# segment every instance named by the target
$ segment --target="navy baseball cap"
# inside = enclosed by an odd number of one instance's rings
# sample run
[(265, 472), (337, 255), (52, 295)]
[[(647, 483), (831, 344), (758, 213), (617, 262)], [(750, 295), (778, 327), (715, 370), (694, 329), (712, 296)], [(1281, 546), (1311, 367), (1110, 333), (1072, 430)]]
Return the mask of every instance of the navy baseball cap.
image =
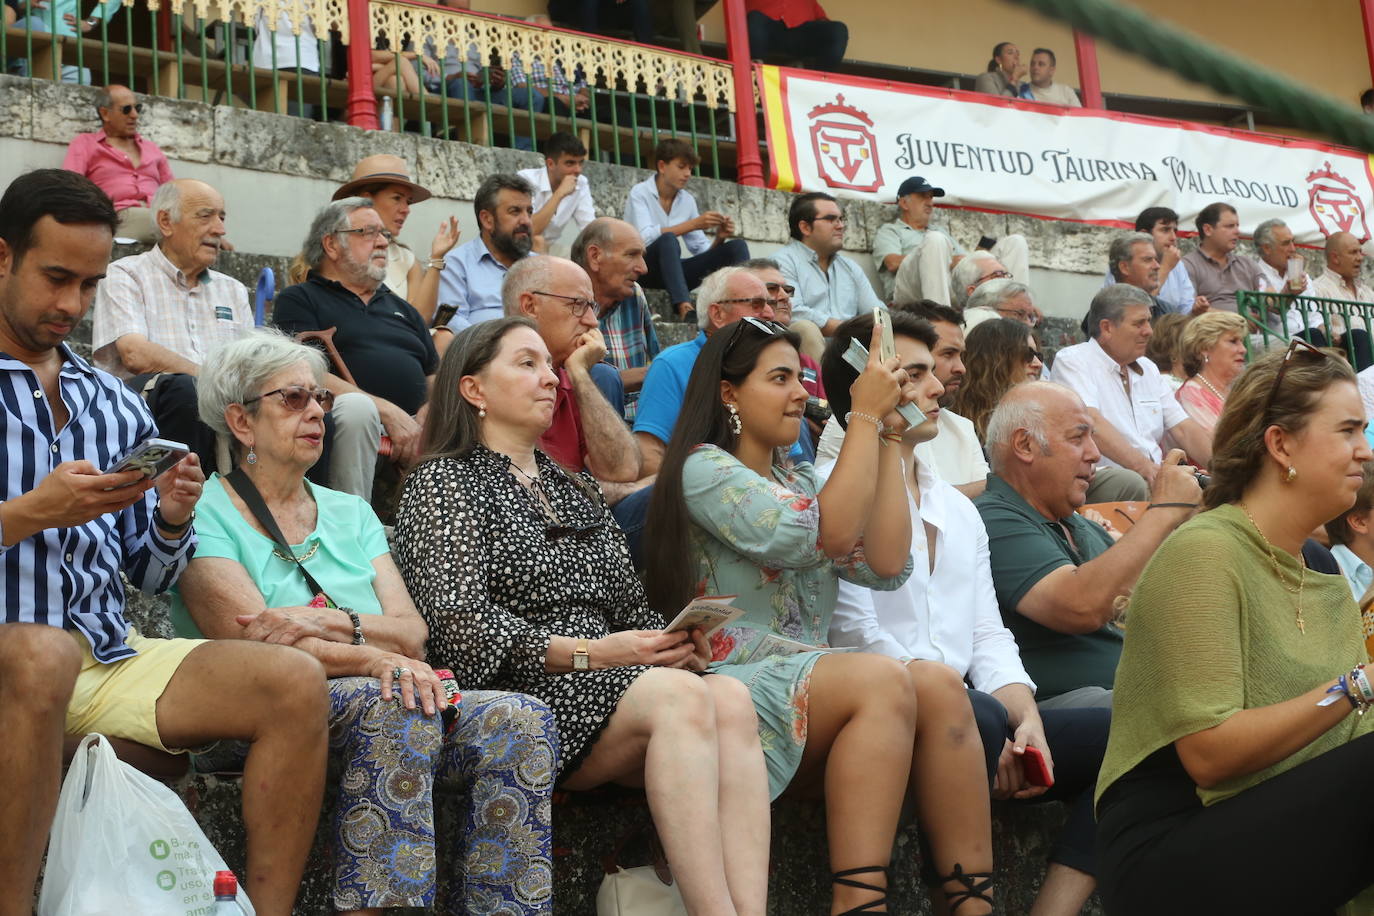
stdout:
[(934, 187), (924, 178), (920, 176), (913, 176), (904, 180), (900, 186), (897, 193), (898, 198), (915, 193), (932, 193), (934, 197), (945, 197), (945, 191), (941, 188)]

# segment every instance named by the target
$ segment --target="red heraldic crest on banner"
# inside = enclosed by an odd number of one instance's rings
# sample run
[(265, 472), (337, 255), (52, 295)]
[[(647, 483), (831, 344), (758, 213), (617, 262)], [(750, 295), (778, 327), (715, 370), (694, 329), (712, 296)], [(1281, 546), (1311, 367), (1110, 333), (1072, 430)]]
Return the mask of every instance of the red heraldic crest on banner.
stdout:
[(1351, 232), (1362, 242), (1370, 238), (1366, 217), (1365, 205), (1357, 193), (1355, 184), (1333, 170), (1331, 163), (1327, 161), (1322, 169), (1311, 172), (1307, 177), (1310, 215), (1327, 238), (1337, 231)]
[(876, 138), (872, 130), (874, 122), (865, 112), (845, 103), (843, 94), (837, 94), (834, 102), (814, 107), (809, 113), (811, 142), (821, 178), (829, 187), (875, 193), (883, 183)]

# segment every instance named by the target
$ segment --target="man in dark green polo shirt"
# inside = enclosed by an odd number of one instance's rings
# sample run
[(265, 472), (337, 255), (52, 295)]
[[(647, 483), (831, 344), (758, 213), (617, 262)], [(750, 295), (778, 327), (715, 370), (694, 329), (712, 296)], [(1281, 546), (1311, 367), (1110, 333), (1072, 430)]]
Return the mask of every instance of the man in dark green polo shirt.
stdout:
[(1037, 699), (1042, 707), (1108, 706), (1124, 632), (1117, 624), (1117, 598), (1129, 594), (1143, 568), (1163, 539), (1191, 515), (1202, 495), (1192, 469), (1178, 465), (1183, 453), (1176, 449), (1166, 457), (1151, 492), (1149, 510), (1116, 542), (1102, 527), (1078, 515), (1101, 454), (1092, 436), (1092, 423), (1083, 401), (1070, 389), (1045, 381), (1017, 385), (1003, 398), (990, 419), (986, 436), (992, 470), (985, 492), (975, 502), (988, 532), (993, 581), (1003, 618), (1017, 639), (1024, 665), (1038, 686)]

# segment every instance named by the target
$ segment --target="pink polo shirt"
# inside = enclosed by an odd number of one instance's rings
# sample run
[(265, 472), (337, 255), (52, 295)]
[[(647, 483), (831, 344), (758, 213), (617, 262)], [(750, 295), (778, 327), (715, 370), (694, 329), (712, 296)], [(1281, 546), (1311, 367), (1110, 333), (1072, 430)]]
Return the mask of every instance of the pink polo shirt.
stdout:
[(155, 192), (160, 185), (173, 179), (167, 159), (160, 149), (152, 142), (136, 135), (140, 156), (140, 163), (136, 168), (125, 153), (111, 145), (103, 129), (92, 133), (79, 134), (71, 141), (62, 167), (88, 177), (112, 199), (117, 210), (138, 206), (148, 206)]

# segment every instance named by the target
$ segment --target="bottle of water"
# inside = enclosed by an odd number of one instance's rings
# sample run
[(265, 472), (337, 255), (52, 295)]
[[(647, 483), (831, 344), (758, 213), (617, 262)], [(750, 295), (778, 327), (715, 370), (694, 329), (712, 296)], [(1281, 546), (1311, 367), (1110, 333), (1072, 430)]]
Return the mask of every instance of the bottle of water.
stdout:
[(225, 870), (216, 872), (213, 882), (213, 890), (215, 901), (212, 913), (216, 916), (244, 916), (245, 912), (237, 900), (237, 879), (233, 872)]
[(379, 119), (380, 129), (384, 131), (391, 131), (393, 122), (393, 104), (391, 96), (387, 95), (382, 97)]

